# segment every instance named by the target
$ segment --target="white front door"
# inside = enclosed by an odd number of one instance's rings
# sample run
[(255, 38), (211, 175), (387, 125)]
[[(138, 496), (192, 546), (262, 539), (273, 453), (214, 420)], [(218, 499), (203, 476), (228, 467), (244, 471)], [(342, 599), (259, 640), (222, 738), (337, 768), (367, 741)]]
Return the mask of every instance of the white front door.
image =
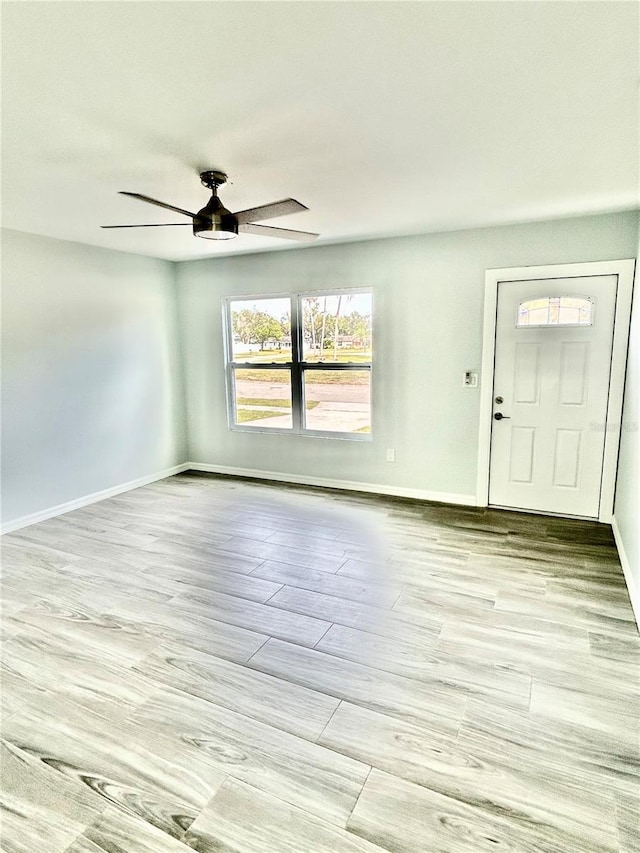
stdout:
[(617, 275), (598, 275), (582, 277), (500, 282), (498, 289), (489, 490), (490, 505), (597, 518), (600, 504), (617, 282)]

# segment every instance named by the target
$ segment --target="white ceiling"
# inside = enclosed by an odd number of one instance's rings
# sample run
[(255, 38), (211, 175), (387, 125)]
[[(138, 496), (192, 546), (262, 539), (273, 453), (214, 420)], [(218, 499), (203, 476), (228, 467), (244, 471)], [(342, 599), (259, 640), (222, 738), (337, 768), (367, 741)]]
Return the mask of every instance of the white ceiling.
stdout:
[(311, 210), (264, 224), (321, 232), (321, 242), (463, 228), (638, 207), (638, 5), (633, 2), (318, 2), (83, 2), (3, 2), (3, 225), (9, 228), (175, 260), (277, 248), (299, 248), (301, 244), (245, 235), (222, 245), (193, 237), (189, 228), (100, 231), (101, 224), (181, 221), (179, 216), (116, 194), (119, 189), (143, 193), (193, 211), (209, 198), (197, 175), (205, 167), (225, 170), (231, 182), (220, 193), (227, 207), (235, 211), (292, 195)]

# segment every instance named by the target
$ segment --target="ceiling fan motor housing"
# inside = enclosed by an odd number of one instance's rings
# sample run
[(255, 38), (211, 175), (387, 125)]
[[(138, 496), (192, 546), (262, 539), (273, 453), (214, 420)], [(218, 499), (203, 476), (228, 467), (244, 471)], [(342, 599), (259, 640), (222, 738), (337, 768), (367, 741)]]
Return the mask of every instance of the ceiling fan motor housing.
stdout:
[(224, 207), (217, 195), (214, 184), (212, 197), (204, 208), (199, 211), (193, 221), (193, 233), (197, 236), (209, 239), (229, 239), (235, 237), (238, 232), (238, 222), (234, 214)]

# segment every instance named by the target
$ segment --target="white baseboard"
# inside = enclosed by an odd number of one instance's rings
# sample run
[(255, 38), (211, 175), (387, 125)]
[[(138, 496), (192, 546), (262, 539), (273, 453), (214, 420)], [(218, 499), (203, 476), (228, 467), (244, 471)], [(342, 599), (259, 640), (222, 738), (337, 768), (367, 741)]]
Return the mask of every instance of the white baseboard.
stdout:
[(475, 495), (470, 495), (440, 492), (324, 478), (282, 474), (276, 472), (188, 462), (165, 470), (72, 500), (2, 524), (0, 534), (5, 534), (60, 515), (185, 471), (191, 470), (306, 485), (386, 495), (468, 506), (475, 506)]
[(156, 473), (66, 502), (32, 514), (15, 519), (2, 525), (1, 534), (5, 534), (66, 513), (85, 506), (177, 474), (187, 470), (191, 467), (187, 462)]
[(476, 506), (476, 495), (440, 492), (418, 489), (367, 483), (301, 475), (286, 474), (270, 471), (247, 469), (212, 464), (191, 462), (186, 466), (190, 470), (236, 476), (313, 486), (393, 496), (428, 501), (469, 506)]
[(611, 526), (618, 552), (633, 611), (639, 631), (640, 631), (640, 588), (636, 585), (632, 571), (631, 564), (625, 549), (620, 529), (614, 516), (611, 521)]

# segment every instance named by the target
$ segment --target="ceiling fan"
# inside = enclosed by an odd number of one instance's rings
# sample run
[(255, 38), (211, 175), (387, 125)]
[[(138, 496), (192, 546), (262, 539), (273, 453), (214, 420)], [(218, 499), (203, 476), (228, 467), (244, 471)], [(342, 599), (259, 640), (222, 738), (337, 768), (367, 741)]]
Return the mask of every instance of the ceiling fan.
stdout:
[[(218, 240), (234, 238), (239, 232), (257, 235), (304, 241), (316, 239), (319, 234), (256, 224), (253, 220), (263, 220), (308, 210), (306, 206), (291, 198), (233, 213), (226, 209), (217, 195), (217, 188), (227, 181), (227, 175), (220, 171), (210, 170), (200, 173), (201, 183), (212, 191), (211, 199), (197, 214), (141, 194), (123, 191), (119, 193), (184, 215), (192, 219), (193, 234), (199, 237)], [(112, 225), (100, 226), (104, 229), (188, 226), (187, 222), (136, 225)]]

